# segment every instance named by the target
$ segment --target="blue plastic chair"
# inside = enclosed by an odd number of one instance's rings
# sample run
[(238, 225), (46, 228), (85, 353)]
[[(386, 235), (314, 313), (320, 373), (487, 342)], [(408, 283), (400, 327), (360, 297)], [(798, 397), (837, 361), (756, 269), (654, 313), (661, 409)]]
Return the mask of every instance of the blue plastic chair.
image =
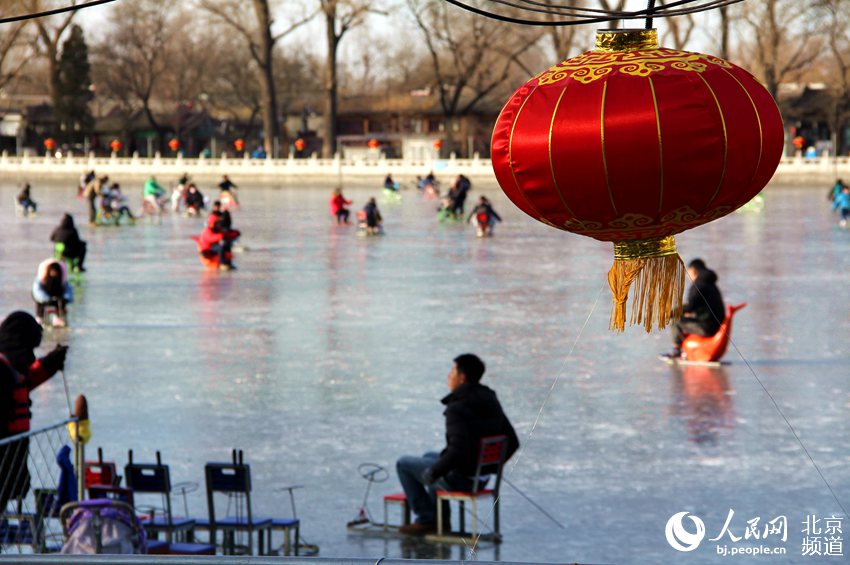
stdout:
[[(223, 534), (222, 550), (225, 555), (236, 555), (237, 548), (235, 538), (236, 532), (246, 532), (248, 541), (246, 548), (249, 555), (253, 555), (253, 533), (258, 533), (258, 553), (264, 555), (264, 533), (271, 528), (271, 518), (258, 518), (253, 515), (251, 503), (251, 489), (250, 466), (242, 463), (206, 463), (205, 468), (205, 475), (209, 520), (207, 524), (200, 524), (209, 528), (211, 543), (217, 539), (217, 531), (221, 530)], [(216, 493), (226, 494), (231, 500), (235, 499), (235, 516), (216, 516)]]
[(157, 462), (153, 464), (147, 463), (134, 463), (131, 450), (128, 457), (128, 463), (125, 467), (125, 480), (127, 485), (136, 495), (143, 494), (160, 494), (163, 505), (162, 513), (158, 516), (155, 512), (150, 516), (140, 521), (151, 538), (156, 538), (160, 532), (164, 533), (166, 540), (170, 545), (169, 554), (209, 554), (214, 553), (214, 545), (190, 543), (196, 520), (187, 517), (175, 518), (172, 512), (170, 471), (168, 465), (162, 464), (160, 451), (156, 453)]
[[(251, 503), (251, 483), (250, 466), (243, 462), (241, 451), (233, 452), (233, 463), (207, 463), (205, 467), (206, 486), (209, 517), (207, 523), (199, 519), (197, 527), (209, 529), (211, 542), (217, 540), (217, 530), (223, 531), (223, 554), (228, 555), (236, 553), (235, 533), (240, 532), (247, 533), (248, 542), (245, 548), (248, 554), (253, 554), (253, 533), (257, 533), (259, 555), (272, 554), (272, 532), (276, 530), (284, 531), (286, 537), (283, 545), (285, 553), (289, 554), (293, 545), (297, 556), (300, 521), (296, 518), (271, 518), (254, 516)], [(235, 516), (219, 517), (216, 512), (216, 493), (226, 495), (230, 506), (235, 501)], [(295, 530), (294, 545), (290, 541), (290, 530)], [(299, 487), (289, 487), (291, 498), (293, 489)]]

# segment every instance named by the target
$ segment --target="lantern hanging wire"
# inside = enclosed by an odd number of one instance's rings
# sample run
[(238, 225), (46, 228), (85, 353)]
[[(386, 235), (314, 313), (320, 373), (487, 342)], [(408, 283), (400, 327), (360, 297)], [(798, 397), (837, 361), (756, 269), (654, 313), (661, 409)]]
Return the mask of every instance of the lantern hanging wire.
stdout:
[(4, 24), (33, 19), (41, 18), (68, 12), (72, 12), (113, 2), (117, 0), (91, 0), (81, 4), (73, 4), (59, 8), (37, 12), (26, 13), (12, 16), (8, 16), (0, 18), (0, 25)]
[(721, 8), (744, 1), (745, 0), (678, 0), (658, 5), (657, 0), (648, 0), (646, 9), (627, 11), (585, 7), (580, 1), (540, 0), (443, 0), (446, 2), (476, 14), (498, 20), (516, 24), (538, 26), (561, 26), (599, 23), (617, 20), (628, 20), (645, 19), (647, 29), (651, 28), (653, 18), (681, 16)]

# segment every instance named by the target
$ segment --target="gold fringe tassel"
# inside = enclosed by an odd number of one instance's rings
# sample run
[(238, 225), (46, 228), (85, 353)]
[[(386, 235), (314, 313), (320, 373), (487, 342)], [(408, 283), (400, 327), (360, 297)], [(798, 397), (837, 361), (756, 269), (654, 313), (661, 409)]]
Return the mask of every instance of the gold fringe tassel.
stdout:
[(613, 304), (609, 329), (619, 332), (624, 331), (626, 319), (626, 305), (631, 289), (632, 301), (629, 324), (642, 324), (647, 332), (651, 332), (652, 326), (657, 325), (658, 329), (664, 329), (672, 320), (680, 318), (682, 311), (682, 300), (685, 283), (685, 267), (676, 250), (674, 238), (670, 236), (665, 238), (615, 243), (615, 261), (608, 275), (608, 280), (613, 296)]

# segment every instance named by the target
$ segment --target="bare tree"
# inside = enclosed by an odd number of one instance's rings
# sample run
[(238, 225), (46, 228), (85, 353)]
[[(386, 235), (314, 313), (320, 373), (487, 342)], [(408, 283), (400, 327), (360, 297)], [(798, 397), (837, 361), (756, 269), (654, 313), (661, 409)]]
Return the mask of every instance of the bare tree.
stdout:
[(344, 35), (353, 28), (362, 24), (367, 14), (372, 11), (369, 0), (319, 0), (326, 27), (326, 36), (327, 58), (325, 74), (325, 99), (323, 156), (330, 159), (336, 152), (336, 131), (338, 86), (337, 63), (337, 53), (339, 45)]
[(108, 94), (129, 114), (140, 108), (159, 137), (159, 149), (162, 150), (164, 129), (154, 112), (153, 104), (155, 96), (162, 94), (167, 85), (165, 79), (169, 69), (168, 49), (171, 44), (174, 23), (169, 16), (172, 12), (171, 4), (166, 0), (147, 0), (142, 3), (117, 3), (109, 16), (109, 32), (94, 52), (99, 63), (94, 67)]
[(272, 30), (274, 23), (270, 13), (269, 0), (252, 0), (250, 5), (253, 9), (253, 24), (248, 23), (248, 3), (237, 0), (202, 0), (202, 5), (207, 11), (226, 23), (244, 39), (257, 69), (257, 80), (260, 86), (260, 97), (264, 136), (264, 147), (267, 155), (274, 156), (274, 141), (280, 137), (280, 128), (274, 76), (274, 47), (278, 41), (311, 19), (313, 14), (304, 15), (293, 20), (281, 31), (275, 34)]
[[(555, 56), (559, 60), (569, 58), (577, 40), (581, 35), (582, 26), (572, 25), (567, 25), (563, 26), (546, 26), (546, 32)], [(544, 0), (544, 3), (548, 6), (554, 7), (561, 4), (556, 0)], [(573, 0), (572, 5), (576, 7), (583, 7), (585, 4), (585, 0)], [(549, 20), (562, 19), (554, 14), (546, 14)]]
[[(35, 54), (31, 46), (34, 39), (29, 32), (31, 28), (28, 21), (20, 21), (0, 26), (0, 89), (4, 88), (10, 83), (19, 77), (22, 71), (30, 62)], [(9, 16), (19, 13), (24, 3), (20, 1), (10, 1), (3, 3), (0, 7), (0, 15)]]
[[(195, 14), (187, 11), (178, 11), (172, 19), (170, 35), (165, 49), (168, 54), (167, 76), (159, 92), (159, 96), (178, 102), (195, 100), (203, 93), (209, 91), (214, 80), (222, 71), (219, 64), (227, 55), (228, 46), (219, 30), (213, 27), (197, 26), (195, 22)], [(248, 65), (247, 57), (242, 57), (241, 64)]]
[[(693, 14), (685, 14), (687, 15), (663, 18), (665, 34), (663, 34), (661, 43), (666, 46), (670, 46), (677, 50), (683, 50), (687, 45), (695, 28), (695, 22)], [(669, 0), (659, 0), (658, 5), (663, 6), (669, 3)]]
[(775, 99), (780, 84), (799, 75), (820, 55), (822, 48), (822, 40), (816, 32), (819, 25), (813, 4), (798, 0), (760, 0), (756, 2), (749, 2), (743, 5), (743, 22), (751, 30), (752, 42), (744, 44), (745, 52), (749, 53), (769, 92)]
[[(237, 133), (237, 137), (249, 138), (262, 109), (260, 88), (255, 67), (248, 51), (242, 48), (240, 37), (225, 33), (218, 33), (219, 49), (215, 63), (215, 71), (205, 83), (204, 93), (207, 99), (205, 103), (216, 115), (223, 117), (230, 123), (241, 124), (242, 129)], [(212, 30), (217, 33), (223, 30)]]
[[(39, 55), (46, 59), (49, 69), (49, 84), (51, 96), (55, 98), (57, 90), (58, 73), (57, 69), (61, 55), (60, 47), (63, 35), (70, 25), (77, 11), (71, 11), (58, 15), (33, 19), (38, 35), (37, 47)], [(49, 6), (42, 0), (26, 0), (26, 9), (33, 13), (47, 10)], [(71, 0), (69, 5), (75, 5), (77, 1)]]
[(720, 20), (720, 26), (721, 30), (720, 37), (720, 52), (719, 54), (722, 59), (727, 60), (730, 56), (729, 41), (730, 23), (729, 6), (722, 6), (719, 8)]
[[(445, 2), (434, 0), (423, 2), (408, 0), (408, 6), (417, 26), (422, 34), (431, 64), (431, 70), (449, 137), (449, 149), (453, 149), (454, 141), (451, 136), (453, 119), (467, 114), (509, 80), (515, 68), (522, 69), (525, 78), (532, 74), (520, 58), (535, 46), (542, 36), (539, 32), (526, 30), (470, 14), (449, 6)], [(511, 37), (511, 41), (505, 41), (505, 37)]]
[[(279, 53), (277, 57), (276, 68), (281, 70), (277, 75), (277, 87), (279, 94), (279, 105), (284, 115), (300, 114), (303, 120), (306, 112), (308, 116), (318, 101), (322, 99), (324, 92), (323, 72), (325, 68), (323, 59), (319, 56), (311, 53), (305, 48), (289, 48), (285, 54)], [(305, 129), (302, 122), (297, 131)], [(286, 132), (287, 136), (295, 132)]]
[[(627, 0), (599, 0), (600, 7), (607, 11), (615, 11), (619, 12), (624, 10)], [(609, 24), (610, 29), (617, 29), (619, 26), (619, 20), (612, 20)]]

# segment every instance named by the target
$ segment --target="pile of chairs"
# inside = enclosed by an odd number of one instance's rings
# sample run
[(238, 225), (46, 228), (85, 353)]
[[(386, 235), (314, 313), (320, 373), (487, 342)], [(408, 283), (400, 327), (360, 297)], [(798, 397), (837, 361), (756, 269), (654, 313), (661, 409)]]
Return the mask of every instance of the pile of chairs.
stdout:
[[(85, 483), (91, 500), (65, 505), (61, 512), (63, 526), (66, 536), (66, 551), (70, 551), (69, 542), (75, 539), (73, 548), (82, 547), (75, 532), (75, 525), (93, 520), (102, 524), (104, 512), (110, 517), (126, 513), (131, 519), (122, 518), (128, 541), (121, 545), (114, 541), (106, 541), (95, 527), (96, 534), (86, 534), (94, 553), (107, 552), (120, 545), (122, 552), (179, 555), (215, 555), (218, 549), (225, 555), (244, 554), (253, 555), (255, 546), (259, 555), (299, 555), (299, 521), (296, 517), (293, 490), (301, 486), (284, 487), (289, 491), (293, 518), (257, 517), (253, 511), (251, 497), (252, 488), (250, 466), (243, 461), (243, 452), (234, 450), (231, 461), (226, 463), (210, 462), (205, 465), (205, 482), (208, 513), (204, 518), (189, 518), (185, 495), (199, 487), (196, 483), (172, 484), (169, 466), (162, 463), (161, 455), (157, 451), (155, 464), (134, 462), (132, 449), (128, 454), (128, 464), (124, 467), (123, 486), (115, 462), (103, 462), (102, 451), (98, 449), (98, 461), (86, 462)], [(172, 500), (173, 493), (183, 494), (185, 516), (175, 515)], [(276, 547), (273, 542), (272, 532), (284, 532), (283, 541)], [(204, 542), (197, 539), (199, 532), (207, 532)]]

